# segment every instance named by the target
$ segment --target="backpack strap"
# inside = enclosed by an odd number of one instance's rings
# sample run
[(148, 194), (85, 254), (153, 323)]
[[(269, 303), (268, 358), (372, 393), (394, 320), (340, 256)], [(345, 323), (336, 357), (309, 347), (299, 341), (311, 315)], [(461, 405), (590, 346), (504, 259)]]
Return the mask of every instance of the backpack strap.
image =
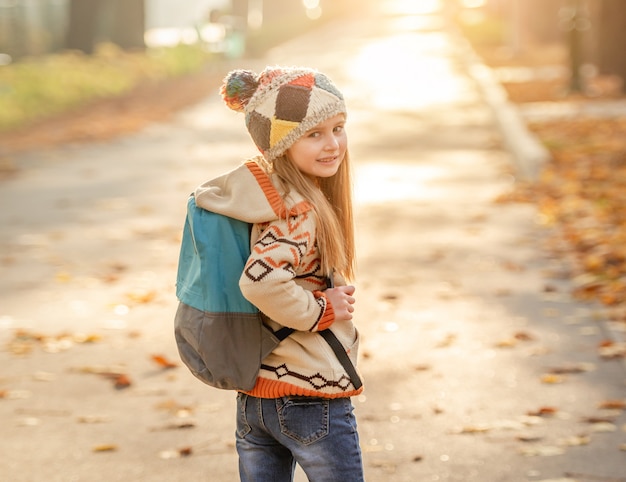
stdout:
[[(362, 387), (363, 383), (343, 346), (336, 336), (329, 328), (318, 332), (327, 342), (335, 354), (338, 360), (346, 371), (353, 385), (357, 390)], [(274, 336), (280, 341), (282, 341), (292, 334), (295, 330), (286, 326), (274, 331)]]
[(279, 329), (275, 331), (274, 330), (274, 335), (278, 340), (282, 341), (292, 334), (295, 330), (295, 329), (287, 327), (283, 327)]
[[(318, 333), (325, 339), (348, 374), (352, 383), (356, 389), (361, 388), (362, 382), (356, 370), (341, 343), (330, 329), (319, 332)], [(326, 279), (327, 288), (334, 288), (334, 275), (332, 271)]]
[(322, 331), (318, 332), (327, 342), (348, 374), (352, 383), (356, 389), (362, 388), (362, 382), (356, 370), (341, 343), (330, 329), (327, 329)]
[[(354, 366), (341, 343), (336, 336), (329, 328), (318, 332), (327, 342), (346, 371), (349, 376), (352, 383), (356, 389), (361, 388), (363, 384)], [(285, 339), (295, 331), (293, 328), (284, 327), (274, 331), (274, 335), (281, 341)]]

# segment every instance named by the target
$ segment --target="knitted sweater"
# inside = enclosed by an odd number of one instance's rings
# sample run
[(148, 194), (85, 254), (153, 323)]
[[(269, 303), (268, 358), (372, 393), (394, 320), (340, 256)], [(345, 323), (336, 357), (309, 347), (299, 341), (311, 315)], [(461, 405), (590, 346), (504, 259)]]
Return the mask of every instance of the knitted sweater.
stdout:
[[(353, 386), (348, 375), (325, 340), (316, 331), (331, 329), (345, 348), (352, 362), (356, 364), (359, 339), (358, 333), (352, 322), (335, 320), (333, 307), (322, 291), (326, 286), (326, 278), (321, 269), (319, 252), (316, 243), (316, 222), (310, 206), (299, 194), (293, 191), (286, 196), (278, 191), (277, 185), (254, 159), (233, 170), (198, 187), (195, 193), (197, 206), (254, 224), (251, 235), (251, 253), (239, 283), (244, 296), (262, 312), (269, 326), (275, 329), (285, 326), (296, 329), (264, 360), (255, 386), (248, 394), (265, 399), (291, 395), (331, 398), (355, 396), (363, 390)], [(346, 282), (338, 276), (334, 284), (341, 285)]]

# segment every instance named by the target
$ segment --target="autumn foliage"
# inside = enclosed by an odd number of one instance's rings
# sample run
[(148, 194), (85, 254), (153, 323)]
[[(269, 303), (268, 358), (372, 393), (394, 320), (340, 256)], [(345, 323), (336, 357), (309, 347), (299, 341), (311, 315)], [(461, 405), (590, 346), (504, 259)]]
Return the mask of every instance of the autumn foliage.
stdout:
[[(553, 228), (556, 234), (548, 245), (555, 256), (571, 261), (574, 286), (573, 294), (580, 299), (599, 302), (608, 308), (609, 315), (613, 320), (626, 323), (626, 209), (626, 113), (622, 116), (601, 117), (581, 116), (564, 117), (528, 122), (529, 128), (549, 150), (551, 158), (536, 182), (519, 184), (514, 192), (502, 198), (536, 203), (543, 224)], [(545, 88), (545, 82), (528, 81), (504, 84), (511, 100), (519, 105), (538, 102), (581, 104), (621, 98), (621, 92), (610, 89), (594, 91), (594, 97), (582, 95), (567, 95), (568, 78), (564, 77), (551, 84), (551, 88)], [(597, 85), (614, 85), (607, 82), (598, 79)]]

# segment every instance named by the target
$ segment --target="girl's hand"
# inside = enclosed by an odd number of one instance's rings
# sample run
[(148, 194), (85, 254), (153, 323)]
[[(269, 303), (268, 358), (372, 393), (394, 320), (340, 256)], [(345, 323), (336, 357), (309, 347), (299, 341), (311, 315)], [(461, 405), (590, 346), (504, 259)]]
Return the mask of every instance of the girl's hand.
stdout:
[(335, 321), (350, 321), (353, 317), (355, 299), (353, 295), (355, 291), (355, 286), (347, 285), (349, 286), (341, 286), (325, 289), (324, 294), (333, 307), (335, 316)]

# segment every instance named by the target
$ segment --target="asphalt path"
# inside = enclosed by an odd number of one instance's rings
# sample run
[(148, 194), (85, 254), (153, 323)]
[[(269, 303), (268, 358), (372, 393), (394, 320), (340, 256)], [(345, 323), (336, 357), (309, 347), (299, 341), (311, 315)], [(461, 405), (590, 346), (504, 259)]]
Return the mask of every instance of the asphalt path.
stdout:
[[(625, 375), (623, 363), (598, 348), (610, 336), (598, 307), (571, 300), (567, 261), (549, 258), (543, 245), (550, 234), (532, 205), (498, 203), (495, 199), (510, 190), (517, 176), (511, 154), (504, 150), (494, 116), (465, 67), (464, 52), (438, 15), (391, 8), (394, 2), (381, 2), (381, 10), (327, 26), (273, 49), (265, 58), (234, 65), (259, 71), (267, 64), (304, 65), (326, 72), (344, 92), (349, 107), (348, 132), (354, 165), (359, 262), (355, 319), (363, 338), (359, 364), (367, 389), (355, 401), (367, 480), (373, 481), (581, 481), (626, 481), (626, 454)], [(234, 166), (256, 152), (243, 127), (243, 117), (226, 109), (216, 94), (179, 114), (170, 122), (151, 126), (140, 133), (108, 142), (67, 146), (19, 155), (20, 175), (0, 184), (0, 246), (2, 275), (0, 279), (0, 479), (8, 481), (237, 481), (237, 460), (234, 447), (234, 394), (205, 387), (178, 364), (172, 329), (175, 308), (174, 283), (178, 249), (187, 196), (197, 184)]]

